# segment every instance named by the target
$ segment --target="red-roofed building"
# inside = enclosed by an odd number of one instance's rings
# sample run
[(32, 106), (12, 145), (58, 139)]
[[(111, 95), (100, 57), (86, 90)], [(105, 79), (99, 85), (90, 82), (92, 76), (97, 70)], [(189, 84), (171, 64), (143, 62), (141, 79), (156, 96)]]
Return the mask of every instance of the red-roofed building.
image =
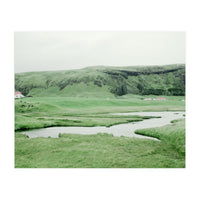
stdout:
[(163, 97), (158, 97), (157, 100), (167, 100)]
[(23, 98), (25, 96), (23, 95), (22, 94), (22, 93), (18, 91), (14, 93), (14, 97), (17, 98)]

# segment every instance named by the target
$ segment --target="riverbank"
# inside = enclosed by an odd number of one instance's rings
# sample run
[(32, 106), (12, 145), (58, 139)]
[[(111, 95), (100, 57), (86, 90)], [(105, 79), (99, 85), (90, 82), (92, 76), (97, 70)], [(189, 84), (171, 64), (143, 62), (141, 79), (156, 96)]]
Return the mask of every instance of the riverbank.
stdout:
[(158, 127), (167, 125), (171, 123), (171, 121), (177, 120), (183, 118), (184, 118), (184, 112), (174, 112), (168, 111), (166, 112), (146, 112), (124, 113), (118, 113), (106, 115), (102, 118), (106, 118), (108, 122), (109, 120), (109, 116), (112, 116), (112, 118), (118, 118), (118, 116), (124, 117), (129, 116), (130, 118), (127, 123), (118, 123), (114, 125), (110, 126), (75, 126), (67, 126), (63, 127), (61, 126), (46, 128), (23, 131), (21, 133), (29, 136), (29, 138), (40, 137), (51, 137), (55, 138), (59, 136), (59, 134), (65, 133), (66, 134), (79, 134), (88, 135), (100, 133), (107, 133), (111, 134), (116, 137), (124, 136), (127, 137), (133, 137), (149, 139), (155, 139), (155, 138), (143, 136), (141, 135), (135, 134), (135, 131), (139, 129), (150, 128)]
[(98, 99), (92, 98), (78, 98), (56, 97), (44, 97), (28, 98), (20, 99), (15, 101), (15, 131), (23, 130), (56, 126), (111, 126), (117, 124), (137, 121), (144, 119), (140, 116), (112, 116), (107, 114), (110, 113), (124, 112), (161, 111), (185, 111), (185, 106), (184, 97), (164, 97), (167, 99), (164, 101), (144, 101), (142, 96), (136, 96), (132, 97), (123, 97), (115, 99), (111, 99), (99, 98)]
[[(114, 137), (108, 134), (86, 135), (79, 135), (65, 134), (58, 138), (34, 138), (30, 139), (26, 136), (19, 133), (15, 133), (15, 168), (33, 168), (37, 167), (42, 168), (66, 168), (64, 167), (77, 168), (91, 167), (100, 168), (129, 168), (133, 167), (146, 168), (185, 167), (185, 161), (184, 157), (173, 157), (173, 152), (177, 149), (166, 148), (170, 147), (164, 143), (151, 140), (133, 138), (119, 137)], [(146, 101), (142, 100), (141, 96), (135, 96), (130, 98), (126, 97), (108, 100), (103, 98), (99, 99), (52, 97), (36, 98), (26, 98), (15, 101), (15, 130), (37, 128), (54, 125), (71, 126), (110, 126), (117, 123), (124, 123), (142, 120), (141, 116), (115, 116), (109, 115), (109, 113), (113, 113), (151, 111), (185, 111), (185, 106), (184, 97), (166, 97), (166, 101)], [(173, 130), (180, 129), (182, 136), (186, 132), (174, 123)], [(168, 130), (168, 125), (162, 131), (162, 135)]]
[[(34, 138), (30, 139), (26, 136), (19, 133), (15, 133), (15, 167), (18, 168), (184, 168), (185, 166), (185, 121), (183, 118), (182, 120), (161, 128), (155, 128), (153, 133), (151, 130), (151, 136), (155, 137), (159, 134), (164, 136), (166, 138), (160, 138), (161, 142), (143, 139), (122, 137), (114, 137), (109, 134), (85, 135), (63, 134), (58, 138)], [(148, 130), (143, 134), (148, 135)], [(174, 137), (170, 137), (172, 133)]]

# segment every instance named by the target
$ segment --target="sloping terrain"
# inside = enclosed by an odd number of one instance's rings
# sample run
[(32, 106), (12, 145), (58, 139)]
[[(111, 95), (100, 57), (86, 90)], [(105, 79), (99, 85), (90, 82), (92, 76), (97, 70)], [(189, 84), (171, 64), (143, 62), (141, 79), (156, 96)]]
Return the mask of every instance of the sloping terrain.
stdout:
[(135, 67), (137, 66), (119, 67), (108, 67), (104, 66), (88, 67), (82, 69), (76, 70), (56, 71), (34, 72), (19, 73), (15, 74), (15, 90), (18, 91), (27, 96), (79, 96), (90, 97), (95, 95), (95, 97), (108, 97), (121, 96), (127, 94), (132, 94), (147, 95), (151, 94), (156, 95), (173, 95), (180, 96), (185, 95), (185, 64), (174, 64), (176, 65), (154, 66), (143, 66)]

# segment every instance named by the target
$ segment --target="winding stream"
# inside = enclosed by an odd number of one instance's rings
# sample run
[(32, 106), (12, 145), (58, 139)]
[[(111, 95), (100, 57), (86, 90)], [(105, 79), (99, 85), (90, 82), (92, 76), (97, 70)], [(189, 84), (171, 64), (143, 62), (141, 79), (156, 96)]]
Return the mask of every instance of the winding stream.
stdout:
[(112, 134), (117, 137), (122, 136), (131, 137), (144, 138), (157, 140), (157, 139), (150, 137), (135, 134), (135, 130), (148, 128), (159, 127), (167, 125), (173, 120), (184, 118), (183, 114), (185, 114), (185, 112), (132, 112), (128, 113), (113, 113), (109, 115), (130, 115), (151, 116), (159, 116), (162, 118), (156, 118), (146, 119), (142, 121), (136, 122), (126, 123), (124, 124), (114, 125), (110, 127), (99, 126), (93, 127), (52, 127), (48, 128), (36, 129), (22, 132), (20, 133), (25, 134), (29, 136), (29, 138), (42, 137), (50, 137), (57, 138), (60, 132), (61, 133), (80, 134), (87, 135), (101, 133), (107, 133)]

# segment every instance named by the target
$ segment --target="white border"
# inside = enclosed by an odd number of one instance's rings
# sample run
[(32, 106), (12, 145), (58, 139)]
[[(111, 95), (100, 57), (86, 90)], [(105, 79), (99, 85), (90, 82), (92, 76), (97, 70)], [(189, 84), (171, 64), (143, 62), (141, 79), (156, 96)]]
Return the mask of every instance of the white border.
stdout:
[[(0, 180), (1, 186), (1, 191), (0, 195), (1, 199), (14, 199), (18, 200), (31, 199), (119, 199), (151, 199), (155, 200), (184, 199), (199, 199), (198, 185), (195, 180), (199, 179), (199, 172), (200, 166), (199, 161), (199, 129), (196, 125), (200, 122), (197, 113), (199, 109), (199, 60), (199, 47), (200, 41), (198, 1), (182, 1), (176, 0), (160, 1), (156, 0), (148, 1), (146, 0), (134, 1), (125, 0), (121, 1), (112, 0), (108, 1), (84, 0), (64, 1), (60, 0), (54, 1), (40, 0), (30, 1), (24, 0), (14, 1), (8, 0), (3, 2), (0, 7), (1, 31), (0, 43), (1, 89), (1, 120), (3, 129), (1, 132), (0, 149), (1, 157), (1, 176)], [(186, 169), (14, 169), (14, 139), (13, 135), (14, 125), (13, 93), (14, 89), (13, 31), (16, 31), (64, 31), (68, 30), (73, 31), (87, 30), (128, 31), (186, 31), (187, 37), (187, 101), (187, 165)]]

